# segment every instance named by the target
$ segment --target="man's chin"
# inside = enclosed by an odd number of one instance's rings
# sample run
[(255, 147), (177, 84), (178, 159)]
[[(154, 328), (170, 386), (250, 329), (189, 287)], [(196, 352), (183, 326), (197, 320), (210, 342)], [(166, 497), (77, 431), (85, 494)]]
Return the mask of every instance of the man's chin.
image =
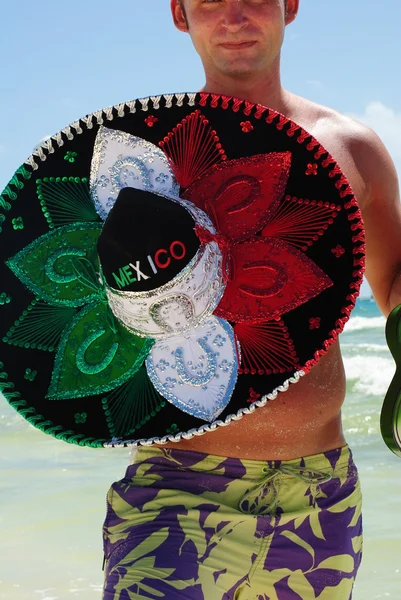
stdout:
[(228, 60), (224, 57), (216, 57), (215, 63), (215, 67), (219, 73), (226, 76), (239, 77), (252, 77), (263, 71), (261, 63), (263, 61), (252, 59), (254, 60), (247, 59), (239, 56), (235, 59)]
[(229, 77), (239, 79), (248, 79), (257, 76), (259, 72), (259, 70), (253, 67), (237, 65), (219, 65), (218, 72), (225, 77)]

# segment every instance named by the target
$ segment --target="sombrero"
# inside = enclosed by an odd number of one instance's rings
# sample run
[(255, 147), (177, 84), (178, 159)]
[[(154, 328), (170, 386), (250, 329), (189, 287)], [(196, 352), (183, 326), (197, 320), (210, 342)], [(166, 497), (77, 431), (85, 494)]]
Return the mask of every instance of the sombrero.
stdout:
[(44, 142), (17, 171), (1, 196), (1, 388), (9, 403), (34, 426), (65, 441), (93, 447), (163, 443), (202, 434), (230, 424), (281, 395), (311, 369), (340, 334), (357, 299), (364, 267), (364, 234), (360, 211), (347, 179), (329, 153), (307, 131), (274, 110), (234, 98), (200, 93), (157, 96), (124, 103), (86, 116)]

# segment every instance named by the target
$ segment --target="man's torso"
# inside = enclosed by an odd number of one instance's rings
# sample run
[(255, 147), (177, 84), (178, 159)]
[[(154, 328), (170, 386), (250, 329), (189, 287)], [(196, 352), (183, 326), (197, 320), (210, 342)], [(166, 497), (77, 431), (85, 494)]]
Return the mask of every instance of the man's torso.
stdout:
[[(338, 340), (306, 376), (264, 407), (225, 427), (219, 427), (216, 431), (188, 440), (183, 440), (178, 443), (171, 442), (163, 447), (178, 447), (218, 455), (242, 458), (273, 460), (285, 460), (326, 451), (344, 445), (341, 421), (341, 408), (345, 395), (345, 373)], [(357, 144), (358, 134), (364, 127), (351, 119), (300, 97), (290, 95), (286, 115), (314, 136), (330, 153), (340, 166), (347, 177), (363, 213), (368, 193), (358, 165)]]

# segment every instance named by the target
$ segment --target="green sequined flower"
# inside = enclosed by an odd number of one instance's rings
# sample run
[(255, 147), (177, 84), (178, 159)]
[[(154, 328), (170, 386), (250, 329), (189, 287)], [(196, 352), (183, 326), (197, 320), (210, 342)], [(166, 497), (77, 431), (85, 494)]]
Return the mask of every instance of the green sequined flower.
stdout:
[(22, 217), (18, 217), (13, 219), (12, 220), (13, 229), (15, 230), (23, 230), (24, 228), (24, 223)]
[(34, 381), (37, 375), (37, 371), (29, 368), (27, 368), (24, 375), (24, 378), (29, 381), (32, 382)]
[[(52, 322), (57, 323), (54, 313), (59, 307), (61, 323), (65, 323), (66, 307), (78, 309), (62, 330), (56, 353), (56, 358), (47, 397), (54, 400), (78, 398), (95, 395), (113, 390), (130, 379), (140, 368), (152, 345), (152, 341), (134, 336), (115, 320), (110, 310), (100, 276), (100, 268), (96, 245), (103, 224), (90, 222), (67, 225), (55, 229), (37, 239), (9, 260), (7, 264), (24, 285), (33, 292), (39, 301), (52, 307)], [(36, 315), (32, 310), (31, 320)]]
[(75, 422), (78, 424), (82, 424), (86, 423), (88, 414), (84, 412), (82, 413), (76, 413), (75, 416)]
[(67, 151), (63, 159), (71, 163), (74, 163), (76, 158), (78, 155), (78, 153), (73, 151)]
[(0, 305), (3, 305), (8, 304), (11, 302), (11, 298), (9, 295), (4, 292), (3, 292), (1, 293), (0, 294)]

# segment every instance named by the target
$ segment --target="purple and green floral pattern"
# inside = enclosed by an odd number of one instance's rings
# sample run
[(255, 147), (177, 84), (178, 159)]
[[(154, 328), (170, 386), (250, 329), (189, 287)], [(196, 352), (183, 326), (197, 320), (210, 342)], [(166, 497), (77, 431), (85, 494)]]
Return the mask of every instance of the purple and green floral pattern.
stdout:
[(109, 490), (107, 515), (104, 526), (104, 546), (106, 562), (104, 600), (157, 599), (182, 600), (350, 600), (355, 577), (361, 560), (362, 542), (361, 498), (358, 474), (349, 450), (346, 446), (326, 453), (288, 461), (262, 461), (228, 458), (175, 449), (140, 448), (122, 480), (113, 484)]

